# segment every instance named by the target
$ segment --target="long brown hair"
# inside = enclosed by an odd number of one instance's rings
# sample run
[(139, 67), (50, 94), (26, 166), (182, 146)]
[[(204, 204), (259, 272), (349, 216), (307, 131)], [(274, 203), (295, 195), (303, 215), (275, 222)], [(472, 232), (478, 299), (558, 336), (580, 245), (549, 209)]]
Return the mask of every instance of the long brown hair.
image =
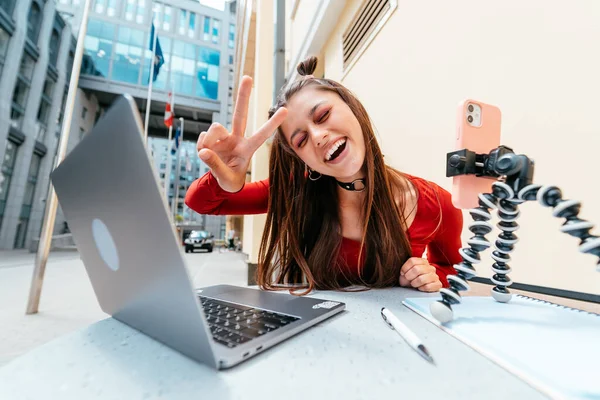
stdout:
[(366, 150), (364, 163), (366, 174), (363, 232), (359, 259), (364, 260), (359, 278), (347, 277), (344, 263), (338, 260), (342, 239), (338, 200), (337, 184), (333, 177), (323, 176), (315, 181), (308, 179), (305, 164), (292, 150), (280, 129), (275, 134), (270, 155), (268, 212), (259, 253), (257, 280), (261, 288), (270, 290), (286, 288), (291, 284), (297, 289), (307, 289), (302, 294), (318, 289), (348, 290), (351, 285), (376, 288), (397, 285), (401, 266), (411, 255), (410, 244), (406, 234), (405, 206), (404, 195), (399, 196), (399, 204), (395, 202), (394, 189), (401, 188), (402, 195), (408, 190), (407, 180), (401, 173), (386, 165), (375, 136), (371, 121), (363, 105), (347, 88), (332, 80), (310, 77), (317, 65), (317, 58), (311, 57), (297, 65), (297, 70), (303, 78), (282, 89), (275, 104), (269, 111), (270, 118), (278, 108), (286, 105), (292, 96), (309, 85), (336, 93), (349, 107), (359, 122), (362, 129)]

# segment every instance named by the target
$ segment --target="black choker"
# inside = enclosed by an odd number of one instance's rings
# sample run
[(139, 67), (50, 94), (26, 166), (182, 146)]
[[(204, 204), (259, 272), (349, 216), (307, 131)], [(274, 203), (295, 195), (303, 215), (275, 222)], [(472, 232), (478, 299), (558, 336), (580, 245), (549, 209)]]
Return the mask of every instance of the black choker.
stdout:
[(336, 181), (340, 187), (341, 187), (346, 190), (351, 191), (355, 191), (360, 192), (364, 191), (366, 187), (365, 180), (364, 178), (359, 178), (349, 183), (339, 182), (341, 181)]

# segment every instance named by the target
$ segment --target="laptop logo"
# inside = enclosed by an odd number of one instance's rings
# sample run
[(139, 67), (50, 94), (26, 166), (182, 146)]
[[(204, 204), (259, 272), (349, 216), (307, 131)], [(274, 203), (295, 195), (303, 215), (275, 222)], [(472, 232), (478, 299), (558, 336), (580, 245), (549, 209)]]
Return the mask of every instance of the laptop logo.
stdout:
[(101, 220), (96, 218), (92, 222), (92, 231), (95, 244), (102, 259), (108, 267), (113, 271), (117, 271), (120, 266), (116, 245), (106, 225)]
[(312, 306), (313, 309), (317, 309), (321, 308), (330, 309), (341, 303), (331, 301), (326, 301)]

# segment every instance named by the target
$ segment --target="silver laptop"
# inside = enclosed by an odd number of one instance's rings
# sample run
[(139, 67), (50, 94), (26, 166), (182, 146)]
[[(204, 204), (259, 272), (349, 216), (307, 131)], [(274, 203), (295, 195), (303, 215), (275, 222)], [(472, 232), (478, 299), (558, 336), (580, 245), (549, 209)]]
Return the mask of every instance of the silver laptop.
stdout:
[(142, 123), (134, 101), (129, 95), (119, 97), (95, 127), (70, 153), (51, 175), (52, 182), (102, 310), (113, 317), (191, 358), (219, 369), (229, 368), (342, 311), (346, 304), (313, 298), (227, 285), (220, 285), (197, 289), (193, 287), (184, 259), (183, 248), (179, 245), (165, 199), (143, 139)]

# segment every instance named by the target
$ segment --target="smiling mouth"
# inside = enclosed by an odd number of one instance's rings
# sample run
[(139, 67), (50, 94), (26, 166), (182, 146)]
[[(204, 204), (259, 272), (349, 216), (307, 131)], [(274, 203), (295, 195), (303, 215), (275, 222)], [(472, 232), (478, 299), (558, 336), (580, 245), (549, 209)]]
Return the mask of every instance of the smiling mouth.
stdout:
[(325, 157), (325, 161), (328, 162), (335, 160), (344, 150), (346, 146), (346, 142), (347, 140), (348, 139), (345, 138), (338, 140), (331, 148), (328, 152)]

